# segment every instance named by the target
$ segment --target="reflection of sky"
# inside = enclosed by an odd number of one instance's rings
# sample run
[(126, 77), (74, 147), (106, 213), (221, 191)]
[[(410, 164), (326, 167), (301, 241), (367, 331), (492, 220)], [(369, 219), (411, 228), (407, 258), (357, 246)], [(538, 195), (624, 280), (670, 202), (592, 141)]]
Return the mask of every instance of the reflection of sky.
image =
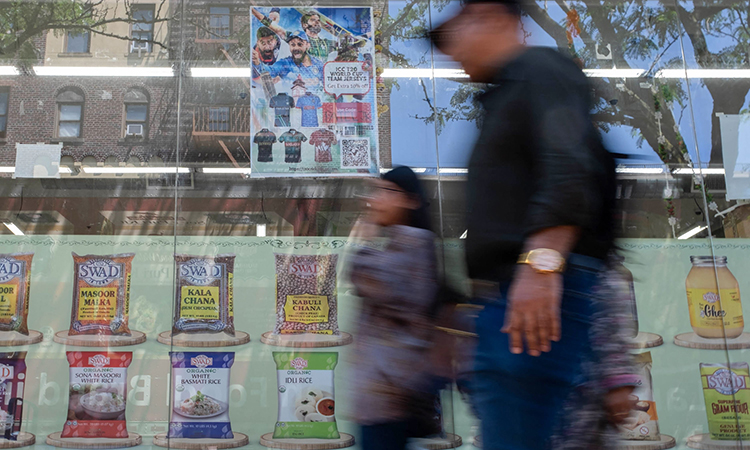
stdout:
[[(424, 93), (417, 79), (398, 79), (399, 89), (394, 88), (391, 95), (392, 147), (393, 163), (417, 166), (436, 166), (434, 124), (428, 125), (413, 116), (425, 117), (431, 113), (424, 99)], [(690, 80), (689, 86), (696, 123), (693, 127), (690, 107), (683, 112), (680, 129), (692, 159), (697, 162), (695, 139), (696, 134), (701, 162), (708, 162), (711, 152), (711, 136), (713, 100), (708, 91), (699, 80)], [(441, 167), (456, 167), (465, 166), (477, 132), (475, 124), (463, 122), (449, 122), (439, 135), (438, 144)], [(661, 162), (647, 141), (639, 148), (630, 126), (613, 126), (604, 138), (608, 148), (614, 152), (632, 155), (627, 162), (638, 164), (653, 164)], [(415, 67), (428, 68), (433, 64), (437, 68), (457, 67), (454, 63), (438, 52), (432, 54), (426, 41), (397, 42), (392, 42), (392, 49), (402, 53), (415, 63), (424, 56), (426, 62)], [(434, 88), (435, 104), (441, 107), (449, 107), (449, 102), (457, 82), (437, 78)], [(527, 19), (525, 27), (530, 45), (554, 46), (554, 40), (533, 21)], [(681, 58), (680, 40), (669, 48), (656, 50), (653, 56), (665, 51), (656, 67), (661, 67), (668, 61)], [(433, 24), (439, 24), (452, 17), (459, 8), (458, 2), (453, 2), (441, 11), (431, 10)], [(688, 68), (698, 68), (690, 41), (686, 36), (683, 42)], [(552, 18), (559, 23), (564, 20), (565, 14), (551, 1), (548, 10)], [(629, 59), (631, 68), (649, 69), (653, 61), (649, 59)], [(391, 17), (396, 16), (404, 1), (390, 1), (389, 5)], [(726, 42), (722, 45), (721, 39), (709, 37), (711, 50), (716, 50), (732, 43)], [(430, 79), (425, 79), (429, 97), (433, 99), (433, 86)], [(612, 68), (611, 61), (601, 60), (600, 68)], [(674, 109), (675, 120), (680, 120), (680, 110), (677, 104)], [(584, 43), (578, 38), (576, 45), (579, 49)]]

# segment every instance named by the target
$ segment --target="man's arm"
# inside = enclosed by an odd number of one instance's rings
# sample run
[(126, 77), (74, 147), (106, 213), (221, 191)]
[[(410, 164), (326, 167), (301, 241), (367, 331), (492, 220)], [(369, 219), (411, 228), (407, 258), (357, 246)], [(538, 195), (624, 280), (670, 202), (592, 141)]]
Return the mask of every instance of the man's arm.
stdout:
[(265, 26), (266, 26), (276, 33), (282, 40), (286, 41), (286, 31), (278, 25), (272, 22), (264, 15), (254, 8), (251, 8), (252, 14)]

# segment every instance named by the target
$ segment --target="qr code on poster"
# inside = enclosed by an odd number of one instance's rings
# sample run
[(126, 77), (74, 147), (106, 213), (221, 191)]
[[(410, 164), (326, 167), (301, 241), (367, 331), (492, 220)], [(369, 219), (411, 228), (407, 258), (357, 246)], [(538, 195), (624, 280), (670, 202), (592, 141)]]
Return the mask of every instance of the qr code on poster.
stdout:
[(369, 169), (371, 165), (370, 146), (370, 138), (363, 138), (341, 139), (341, 168), (358, 169)]

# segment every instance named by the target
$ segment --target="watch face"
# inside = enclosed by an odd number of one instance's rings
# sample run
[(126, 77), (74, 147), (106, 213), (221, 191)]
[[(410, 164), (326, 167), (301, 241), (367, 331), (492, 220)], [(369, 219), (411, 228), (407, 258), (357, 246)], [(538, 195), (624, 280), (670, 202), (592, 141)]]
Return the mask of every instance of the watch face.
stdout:
[(542, 271), (558, 271), (562, 265), (563, 260), (560, 254), (555, 251), (551, 251), (535, 250), (529, 256), (529, 262), (534, 269)]

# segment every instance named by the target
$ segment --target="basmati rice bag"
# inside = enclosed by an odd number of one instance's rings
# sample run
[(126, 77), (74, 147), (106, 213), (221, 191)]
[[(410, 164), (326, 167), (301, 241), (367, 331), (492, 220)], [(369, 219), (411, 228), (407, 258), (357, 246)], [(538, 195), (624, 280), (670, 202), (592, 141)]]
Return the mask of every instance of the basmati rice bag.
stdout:
[(290, 334), (309, 333), (339, 335), (337, 316), (337, 279), (336, 270), (338, 255), (298, 255), (276, 254), (276, 294), (277, 318), (274, 334)]
[(750, 440), (750, 412), (748, 406), (750, 402), (750, 389), (748, 383), (750, 377), (748, 364), (744, 362), (737, 362), (728, 366), (720, 363), (700, 363), (700, 370), (710, 435), (713, 440)]
[(22, 417), (24, 390), (26, 375), (26, 366), (25, 362), (26, 352), (16, 352), (12, 353), (0, 353), (0, 415), (1, 437), (8, 440), (17, 440), (19, 435), (22, 422)]
[(128, 324), (130, 287), (132, 260), (136, 254), (100, 255), (92, 255), (80, 256), (73, 252), (74, 266), (74, 279), (73, 302), (70, 335), (94, 334), (105, 335), (130, 335), (130, 330)]
[(0, 254), (0, 331), (16, 331), (25, 335), (29, 334), (27, 320), (29, 309), (30, 273), (33, 253), (19, 253), (17, 254)]
[(336, 439), (340, 437), (335, 418), (334, 373), (338, 358), (338, 352), (311, 352), (307, 353), (289, 352), (272, 352), (277, 368), (279, 401), (277, 422), (274, 431), (273, 438), (305, 438)]
[(656, 405), (654, 399), (651, 373), (652, 363), (651, 352), (645, 352), (634, 356), (638, 374), (637, 386), (632, 393), (636, 400), (635, 408), (627, 419), (619, 426), (620, 438), (627, 440), (637, 440), (656, 441), (660, 440), (660, 434), (656, 409)]
[(233, 278), (235, 255), (220, 255), (213, 257), (182, 255), (175, 255), (177, 288), (175, 294), (173, 333), (225, 332), (233, 337), (235, 333), (233, 311)]
[(228, 410), (229, 404), (230, 370), (234, 361), (234, 352), (171, 352), (173, 389), (171, 418), (168, 437), (173, 438), (200, 438), (233, 439), (233, 435)]
[(132, 359), (132, 352), (81, 352), (67, 351), (67, 357), (70, 367), (69, 401), (68, 416), (63, 428), (61, 438), (127, 438), (128, 434), (126, 425), (127, 369)]

